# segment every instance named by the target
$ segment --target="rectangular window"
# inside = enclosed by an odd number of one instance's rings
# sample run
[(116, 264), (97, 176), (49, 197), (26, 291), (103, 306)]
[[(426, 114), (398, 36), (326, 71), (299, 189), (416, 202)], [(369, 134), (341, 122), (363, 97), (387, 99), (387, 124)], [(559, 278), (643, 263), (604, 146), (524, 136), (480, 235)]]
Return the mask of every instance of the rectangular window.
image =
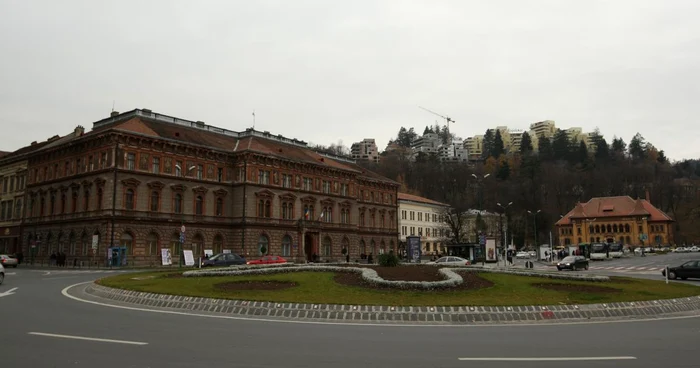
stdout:
[(259, 184), (269, 185), (270, 183), (270, 171), (263, 170), (259, 170), (258, 181)]
[(282, 175), (282, 187), (287, 188), (291, 188), (292, 186), (292, 179), (293, 175), (283, 174)]
[(153, 157), (152, 160), (152, 172), (155, 174), (159, 174), (160, 172), (160, 158), (158, 157)]
[(313, 179), (304, 177), (306, 178), (303, 179), (303, 190), (307, 191), (311, 191), (313, 188)]
[(323, 193), (330, 194), (331, 190), (331, 183), (328, 181), (323, 180), (322, 189)]
[(422, 221), (423, 217), (423, 213), (419, 212), (418, 213), (418, 221)]
[(12, 192), (14, 191), (15, 183), (15, 177), (11, 177), (9, 181), (9, 191)]
[(222, 168), (217, 168), (217, 180), (218, 182), (222, 182), (223, 180), (223, 175), (224, 169)]
[(340, 194), (343, 196), (347, 196), (349, 195), (348, 184), (340, 184)]
[(182, 170), (183, 162), (181, 161), (176, 161), (175, 170), (175, 175), (178, 177), (182, 177)]
[(415, 221), (415, 213), (416, 212), (412, 211), (410, 213), (410, 219), (411, 221)]
[(105, 169), (107, 166), (107, 154), (106, 152), (102, 152), (101, 154), (100, 163), (100, 168)]
[(407, 218), (407, 212), (406, 210), (402, 210), (401, 212), (401, 216), (402, 220), (406, 220)]
[(88, 158), (89, 171), (93, 171), (95, 169), (93, 160), (93, 156), (91, 154)]
[[(127, 169), (130, 170), (134, 170), (135, 168), (135, 163), (136, 157), (134, 153), (128, 153), (127, 156)], [(81, 161), (78, 161), (78, 165), (80, 165), (79, 162)]]
[(201, 164), (197, 164), (197, 179), (202, 180), (204, 175), (204, 166)]

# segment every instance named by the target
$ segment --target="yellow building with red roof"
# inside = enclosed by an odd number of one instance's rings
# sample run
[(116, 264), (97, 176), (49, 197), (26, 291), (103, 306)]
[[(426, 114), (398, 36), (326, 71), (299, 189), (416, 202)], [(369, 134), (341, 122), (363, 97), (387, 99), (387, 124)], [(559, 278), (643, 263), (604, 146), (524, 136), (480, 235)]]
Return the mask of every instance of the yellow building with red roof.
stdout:
[(628, 196), (591, 198), (587, 203), (577, 203), (575, 207), (558, 221), (555, 225), (559, 239), (559, 245), (564, 246), (586, 243), (615, 243), (630, 246), (645, 246), (668, 245), (673, 243), (673, 218), (651, 204), (648, 199), (634, 199)]

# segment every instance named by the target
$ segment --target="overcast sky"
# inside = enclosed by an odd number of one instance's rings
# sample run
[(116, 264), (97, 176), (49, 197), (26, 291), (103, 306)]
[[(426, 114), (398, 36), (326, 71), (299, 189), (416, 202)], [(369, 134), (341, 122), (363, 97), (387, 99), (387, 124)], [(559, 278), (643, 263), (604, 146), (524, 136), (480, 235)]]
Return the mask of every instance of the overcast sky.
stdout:
[(252, 125), (252, 111), (256, 111), (257, 128), (319, 144), (343, 142), (347, 146), (366, 137), (376, 138), (381, 151), (402, 125), (419, 131), (441, 119), (417, 108), (421, 105), (457, 120), (451, 131), (464, 138), (504, 124), (513, 129), (526, 129), (531, 123), (551, 118), (561, 128), (582, 127), (586, 132), (598, 127), (605, 137), (622, 136), (627, 143), (637, 131), (673, 159), (700, 158), (698, 117), (700, 113), (700, 1), (594, 0), (384, 1), (145, 1), (56, 1), (0, 0), (0, 119), (4, 134), (0, 135), (0, 150), (15, 150), (34, 141), (68, 133), (78, 124), (91, 128), (93, 122), (108, 116), (114, 101), (117, 112), (141, 108), (234, 130), (243, 130)]

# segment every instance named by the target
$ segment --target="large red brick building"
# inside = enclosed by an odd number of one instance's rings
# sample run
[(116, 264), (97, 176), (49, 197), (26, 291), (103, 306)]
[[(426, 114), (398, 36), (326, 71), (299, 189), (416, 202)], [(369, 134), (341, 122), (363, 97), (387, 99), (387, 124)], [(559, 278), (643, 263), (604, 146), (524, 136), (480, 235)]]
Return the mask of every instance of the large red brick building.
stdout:
[[(23, 251), (44, 260), (57, 249), (67, 254), (69, 259), (104, 263), (109, 248), (119, 248), (122, 264), (161, 264), (161, 248), (170, 248), (176, 263), (181, 225), (186, 227), (184, 249), (192, 249), (196, 257), (207, 249), (217, 253), (227, 250), (252, 258), (259, 256), (261, 249), (299, 261), (318, 255), (322, 261), (344, 259), (342, 250), (347, 249), (354, 260), (361, 253), (380, 253), (395, 249), (398, 243), (397, 210), (397, 183), (361, 168), (349, 159), (319, 153), (310, 149), (305, 142), (251, 129), (236, 132), (160, 114), (144, 109), (138, 109), (95, 122), (90, 133), (79, 127), (72, 134), (57, 138), (31, 153), (28, 159), (25, 218), (22, 230)], [(97, 249), (93, 252), (93, 238), (96, 234)]]

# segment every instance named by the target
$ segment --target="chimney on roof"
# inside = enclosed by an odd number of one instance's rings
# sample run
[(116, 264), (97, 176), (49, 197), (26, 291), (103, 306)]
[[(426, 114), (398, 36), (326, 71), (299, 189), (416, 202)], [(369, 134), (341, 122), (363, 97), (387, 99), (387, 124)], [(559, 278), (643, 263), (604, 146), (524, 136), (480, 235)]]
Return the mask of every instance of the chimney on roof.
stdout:
[(37, 141), (33, 141), (33, 143), (32, 141), (30, 145), (32, 145), (32, 146), (37, 144)]
[(84, 133), (84, 127), (80, 125), (79, 125), (75, 128), (74, 132), (74, 136), (78, 137), (83, 135)]
[(645, 189), (646, 201), (650, 203), (651, 203), (650, 198), (650, 194), (649, 189)]
[(110, 117), (114, 117), (120, 114), (119, 113), (118, 111), (113, 111), (110, 113)]

